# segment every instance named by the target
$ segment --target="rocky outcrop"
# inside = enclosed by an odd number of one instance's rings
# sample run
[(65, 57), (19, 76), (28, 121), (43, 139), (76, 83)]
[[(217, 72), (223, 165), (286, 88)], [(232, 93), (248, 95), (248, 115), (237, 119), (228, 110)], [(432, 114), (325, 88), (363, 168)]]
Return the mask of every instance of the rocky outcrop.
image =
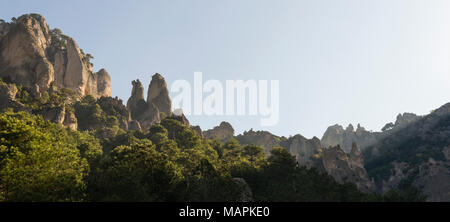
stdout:
[(63, 125), (73, 130), (77, 130), (78, 124), (77, 119), (74, 113), (65, 109), (65, 106), (61, 106), (57, 107), (44, 107), (39, 110), (32, 112), (37, 115), (41, 115), (44, 119), (45, 120), (50, 121), (54, 123), (58, 123)]
[(307, 139), (299, 134), (298, 134), (293, 137), (289, 138), (288, 149), (291, 154), (296, 157), (297, 161), (300, 166), (305, 166), (309, 168), (313, 167), (320, 168), (322, 167), (317, 163), (317, 158), (318, 160), (322, 151), (322, 147), (321, 143), (319, 139), (315, 137), (311, 139)]
[(380, 132), (376, 132), (368, 131), (363, 127), (362, 128), (359, 123), (356, 129), (356, 131), (351, 123), (345, 130), (341, 125), (335, 125), (328, 127), (323, 136), (321, 140), (322, 144), (327, 147), (340, 145), (345, 152), (349, 153), (352, 148), (352, 143), (357, 143), (359, 147), (363, 150), (373, 145), (384, 138), (397, 131), (402, 129), (415, 122), (422, 118), (421, 116), (418, 116), (412, 113), (405, 113), (401, 114), (398, 114), (395, 123), (388, 123), (384, 126)]
[(19, 17), (17, 20), (11, 23), (3, 23), (1, 30), (2, 34), (0, 40), (0, 77), (6, 81), (18, 84), (31, 89), (37, 95), (49, 89), (51, 82), (55, 82), (56, 86), (63, 88), (69, 88), (75, 91), (80, 97), (89, 94), (97, 98), (104, 96), (111, 97), (110, 80), (109, 74), (105, 70), (101, 70), (97, 73), (92, 72), (92, 65), (73, 39), (56, 32), (51, 32), (44, 18), (37, 14), (28, 14)]
[(130, 121), (128, 128), (128, 130), (134, 131), (138, 130), (142, 130), (142, 129), (139, 122), (135, 120), (131, 120), (133, 121)]
[(127, 102), (127, 107), (131, 114), (131, 118), (133, 119), (137, 119), (147, 108), (147, 104), (144, 98), (144, 88), (142, 84), (139, 79), (132, 81), (132, 90), (131, 95)]
[(78, 126), (77, 117), (76, 119), (75, 113), (71, 112), (65, 112), (64, 120), (63, 120), (62, 124), (67, 127), (73, 130), (77, 130)]
[(245, 131), (241, 134), (235, 137), (239, 142), (241, 144), (253, 144), (259, 146), (263, 148), (266, 154), (269, 154), (271, 149), (275, 146), (280, 146), (280, 137), (274, 135), (267, 131), (253, 131), (253, 129), (252, 129), (248, 131)]
[(200, 126), (196, 125), (197, 126), (191, 126), (191, 129), (194, 130), (197, 134), (199, 136), (203, 138), (204, 137), (203, 132)]
[(204, 137), (208, 139), (218, 139), (225, 142), (232, 138), (234, 135), (234, 130), (232, 126), (228, 122), (222, 121), (219, 126), (214, 127), (213, 129), (207, 130), (203, 132)]
[(140, 126), (143, 130), (149, 129), (152, 125), (160, 122), (163, 116), (176, 118), (185, 124), (189, 125), (189, 123), (184, 115), (181, 112), (181, 115), (173, 115), (171, 109), (171, 102), (168, 91), (166, 83), (164, 79), (160, 74), (156, 73), (156, 74), (152, 76), (152, 79), (150, 83), (148, 92), (147, 101), (144, 98), (144, 89), (140, 80), (132, 81), (133, 86), (131, 95), (127, 102), (127, 107), (131, 114), (131, 118), (139, 122)]
[(364, 153), (366, 157), (366, 168), (371, 176), (374, 177), (380, 191), (385, 192), (391, 189), (398, 188), (402, 182), (407, 182), (415, 186), (423, 192), (427, 197), (428, 201), (450, 201), (450, 171), (449, 149), (450, 143), (450, 102), (435, 110), (425, 116), (418, 118), (413, 115), (401, 115), (396, 122), (402, 125), (407, 125), (398, 130), (394, 130), (387, 136), (368, 148)]
[(54, 79), (54, 72), (53, 67), (46, 55), (46, 50), (50, 45), (50, 38), (48, 25), (42, 17), (25, 15), (18, 18), (16, 22), (10, 25), (9, 31), (1, 38), (0, 47), (0, 77), (9, 82), (12, 82), (33, 89), (34, 92), (39, 92), (43, 90), (47, 90), (50, 84)]
[(323, 152), (322, 157), (322, 161), (323, 167), (327, 173), (333, 177), (338, 183), (354, 183), (361, 191), (368, 192), (373, 192), (375, 187), (374, 183), (370, 180), (364, 167), (361, 163), (363, 164), (364, 160), (359, 149), (355, 145), (352, 150), (352, 154), (349, 155), (344, 152), (339, 145), (338, 146), (326, 148)]
[(165, 113), (165, 115), (169, 117), (172, 116), (171, 101), (169, 96), (169, 92), (164, 78), (159, 73), (155, 73), (152, 77), (148, 90), (147, 101), (148, 104), (152, 103), (158, 108), (159, 112)]
[(15, 97), (18, 92), (18, 90), (16, 86), (12, 84), (7, 84), (1, 81), (0, 82), (0, 111), (4, 111), (6, 109), (11, 108), (15, 111), (27, 111), (27, 110), (23, 104), (17, 101)]
[(356, 142), (360, 146), (364, 148), (376, 143), (377, 139), (377, 134), (366, 130), (358, 124), (356, 131), (351, 123), (345, 130), (342, 126), (336, 124), (327, 128), (321, 140), (322, 144), (326, 147), (340, 145), (345, 152), (349, 153), (352, 148), (352, 143)]
[(350, 154), (345, 153), (339, 145), (337, 146), (326, 148), (322, 145), (320, 140), (316, 137), (308, 139), (299, 134), (289, 138), (279, 137), (265, 131), (255, 131), (251, 130), (235, 137), (242, 144), (254, 144), (263, 147), (268, 155), (274, 146), (281, 146), (287, 149), (296, 159), (299, 166), (303, 166), (307, 168), (315, 168), (322, 172), (326, 173), (334, 178), (338, 183), (354, 183), (362, 192), (370, 192), (374, 191), (375, 187), (374, 183), (369, 178), (364, 166), (364, 157), (361, 151), (355, 143), (352, 144), (352, 148)]

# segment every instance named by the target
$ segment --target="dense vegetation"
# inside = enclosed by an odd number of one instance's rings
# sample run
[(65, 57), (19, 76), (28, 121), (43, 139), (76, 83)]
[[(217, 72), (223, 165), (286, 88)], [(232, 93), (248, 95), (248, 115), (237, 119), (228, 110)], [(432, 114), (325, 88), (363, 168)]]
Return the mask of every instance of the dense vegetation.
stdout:
[[(267, 158), (261, 147), (253, 145), (241, 146), (234, 138), (225, 143), (215, 140), (204, 139), (188, 126), (173, 118), (167, 117), (159, 124), (153, 126), (147, 131), (124, 131), (129, 113), (118, 98), (102, 98), (97, 100), (90, 96), (76, 100), (69, 90), (52, 90), (38, 98), (33, 97), (25, 90), (20, 88), (16, 98), (28, 108), (31, 112), (6, 110), (0, 114), (0, 201), (407, 201), (424, 200), (416, 190), (408, 188), (401, 191), (392, 191), (385, 195), (361, 193), (354, 184), (337, 184), (332, 177), (314, 170), (298, 166), (294, 158), (286, 149), (279, 147), (273, 149)], [(67, 110), (74, 113), (78, 120), (78, 131), (44, 120), (39, 111), (61, 106), (65, 106)]]

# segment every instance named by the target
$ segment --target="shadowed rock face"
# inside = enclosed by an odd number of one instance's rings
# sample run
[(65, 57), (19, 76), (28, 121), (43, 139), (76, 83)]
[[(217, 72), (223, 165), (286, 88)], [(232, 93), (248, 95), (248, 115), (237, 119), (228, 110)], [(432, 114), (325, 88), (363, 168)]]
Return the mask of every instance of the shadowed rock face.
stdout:
[(365, 192), (369, 192), (374, 190), (374, 183), (370, 180), (366, 171), (363, 165), (364, 159), (358, 147), (354, 144), (351, 155), (346, 154), (341, 148), (340, 146), (331, 147), (324, 150), (322, 157), (322, 163), (324, 168), (326, 172), (334, 178), (337, 182), (341, 183), (350, 182), (355, 184), (360, 190)]
[(385, 192), (400, 185), (402, 181), (408, 181), (421, 190), (427, 197), (427, 201), (450, 201), (450, 149), (450, 102), (435, 110), (429, 114), (411, 122), (405, 121), (408, 117), (415, 117), (410, 115), (401, 115), (397, 122), (406, 122), (406, 126), (392, 133), (366, 149), (364, 153), (366, 157), (366, 168), (371, 176), (375, 178), (379, 191)]
[(289, 139), (289, 143), (288, 150), (290, 151), (291, 155), (295, 156), (300, 166), (305, 166), (308, 168), (314, 167), (321, 168), (317, 165), (315, 160), (319, 158), (318, 155), (321, 152), (322, 146), (319, 139), (315, 137), (311, 139), (307, 139), (299, 134)]
[(214, 127), (213, 129), (207, 130), (203, 132), (204, 137), (208, 139), (218, 139), (222, 141), (227, 141), (233, 137), (234, 135), (234, 130), (232, 126), (227, 122), (223, 122), (225, 121), (221, 122), (219, 126)]
[(137, 119), (139, 115), (141, 115), (147, 108), (147, 104), (144, 99), (144, 88), (141, 83), (139, 79), (132, 81), (132, 90), (131, 95), (127, 102), (127, 107), (130, 111), (132, 120), (133, 119)]
[(88, 62), (76, 43), (73, 39), (67, 37), (65, 46), (57, 46), (54, 39), (50, 33), (49, 27), (42, 16), (34, 14), (20, 16), (15, 23), (3, 23), (0, 32), (3, 32), (0, 36), (0, 76), (4, 79), (22, 86), (29, 88), (38, 95), (40, 93), (49, 89), (50, 83), (54, 81), (57, 86), (61, 88), (71, 88), (81, 96), (89, 94), (97, 98), (104, 96), (111, 97), (110, 80), (109, 74), (105, 70), (101, 70), (97, 73), (92, 73), (92, 65)]
[(0, 82), (0, 111), (3, 111), (8, 108), (12, 108), (15, 111), (27, 111), (27, 110), (23, 104), (15, 100), (16, 95), (18, 92), (18, 90), (16, 86), (12, 84), (7, 84), (3, 82)]

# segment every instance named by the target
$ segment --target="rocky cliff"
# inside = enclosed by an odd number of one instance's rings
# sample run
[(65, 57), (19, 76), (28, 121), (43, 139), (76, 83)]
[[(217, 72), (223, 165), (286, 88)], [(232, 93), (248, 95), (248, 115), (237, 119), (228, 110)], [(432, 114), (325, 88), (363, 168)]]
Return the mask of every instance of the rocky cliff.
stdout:
[[(385, 192), (393, 188), (397, 188), (402, 182), (407, 182), (419, 188), (426, 195), (428, 201), (450, 201), (450, 160), (449, 155), (450, 147), (450, 103), (449, 103), (421, 118), (408, 123), (401, 129), (393, 132), (373, 145), (367, 148), (364, 153), (367, 158), (365, 166), (368, 171), (370, 176), (374, 177), (379, 191)], [(400, 118), (405, 118), (403, 114)], [(397, 122), (406, 122), (400, 120)]]
[[(155, 73), (152, 77), (149, 87), (147, 96), (147, 100), (144, 99), (144, 88), (140, 80), (133, 81), (132, 84), (133, 86), (131, 95), (127, 102), (127, 107), (131, 114), (131, 118), (139, 123), (139, 127), (134, 122), (135, 128), (140, 128), (145, 130), (150, 128), (150, 126), (154, 124), (159, 123), (164, 116), (168, 117), (172, 117), (171, 102), (168, 90), (167, 85), (164, 78), (158, 73)], [(179, 117), (185, 119), (184, 123), (189, 125), (187, 120), (182, 113)]]
[(342, 126), (336, 124), (327, 128), (321, 140), (322, 144), (327, 147), (330, 146), (335, 146), (340, 145), (345, 152), (348, 153), (352, 150), (352, 143), (356, 143), (360, 146), (364, 148), (373, 144), (377, 141), (377, 134), (366, 130), (358, 124), (356, 131), (351, 123), (345, 130)]
[(370, 192), (374, 191), (375, 187), (374, 183), (370, 180), (368, 175), (364, 167), (364, 158), (362, 155), (360, 150), (354, 142), (353, 147), (350, 154), (345, 153), (340, 146), (331, 147), (324, 149), (322, 156), (322, 161), (323, 167), (328, 174), (332, 176), (337, 182), (341, 183), (348, 182), (353, 183), (362, 191), (366, 192)]
[(228, 122), (224, 122), (224, 121), (220, 123), (220, 125), (208, 130), (204, 131), (203, 132), (204, 137), (208, 139), (218, 139), (224, 142), (228, 141), (229, 139), (233, 138), (234, 134), (234, 130), (232, 126)]
[(296, 159), (299, 166), (303, 166), (307, 168), (314, 168), (333, 177), (338, 183), (354, 183), (361, 191), (368, 192), (372, 192), (375, 188), (374, 184), (369, 177), (364, 166), (364, 157), (361, 151), (354, 142), (350, 154), (345, 153), (339, 145), (332, 147), (325, 147), (317, 137), (313, 137), (312, 139), (308, 139), (299, 134), (288, 138), (276, 136), (266, 131), (255, 131), (251, 130), (235, 137), (242, 144), (254, 144), (263, 147), (267, 155), (274, 146), (281, 146), (287, 149)]
[(422, 118), (412, 113), (405, 113), (401, 114), (398, 114), (395, 123), (388, 123), (384, 126), (380, 132), (374, 132), (366, 130), (366, 129), (358, 124), (356, 129), (356, 131), (351, 123), (345, 130), (341, 125), (338, 124), (328, 127), (323, 136), (321, 141), (324, 146), (335, 146), (340, 145), (346, 153), (350, 152), (352, 148), (352, 143), (357, 143), (359, 147), (363, 150), (379, 141), (384, 138), (395, 132), (404, 128), (410, 124)]
[(10, 23), (2, 22), (0, 26), (0, 78), (7, 82), (15, 83), (31, 89), (37, 95), (49, 89), (51, 83), (54, 82), (57, 87), (73, 89), (80, 97), (89, 94), (97, 98), (104, 96), (111, 96), (110, 77), (108, 73), (103, 69), (96, 73), (93, 72), (92, 65), (89, 60), (92, 56), (83, 52), (72, 38), (64, 35), (57, 29), (51, 30), (43, 17), (37, 14), (29, 14), (21, 16)]

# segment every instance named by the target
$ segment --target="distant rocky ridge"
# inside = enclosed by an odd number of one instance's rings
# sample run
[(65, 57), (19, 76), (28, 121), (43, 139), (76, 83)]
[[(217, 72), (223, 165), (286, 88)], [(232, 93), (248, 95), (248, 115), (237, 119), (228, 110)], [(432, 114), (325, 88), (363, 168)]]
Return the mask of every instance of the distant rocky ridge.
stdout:
[(286, 148), (296, 159), (299, 165), (309, 168), (315, 168), (324, 173), (326, 173), (333, 177), (338, 183), (354, 183), (361, 191), (368, 192), (372, 192), (375, 190), (375, 186), (373, 182), (369, 177), (364, 166), (364, 157), (361, 151), (355, 143), (352, 144), (352, 148), (350, 154), (345, 153), (339, 145), (331, 147), (323, 146), (320, 140), (316, 137), (308, 139), (299, 134), (288, 138), (276, 136), (266, 131), (246, 131), (242, 134), (235, 137), (241, 144), (254, 144), (264, 148), (266, 154), (269, 154), (271, 149), (276, 146), (280, 146)]
[(104, 96), (111, 97), (110, 77), (108, 73), (103, 69), (96, 73), (93, 72), (92, 65), (89, 61), (90, 55), (85, 55), (73, 39), (60, 33), (57, 29), (51, 30), (43, 17), (37, 14), (27, 14), (21, 16), (10, 23), (4, 22), (0, 22), (0, 76), (4, 81), (14, 83), (29, 88), (38, 95), (40, 93), (49, 89), (53, 81), (57, 87), (73, 89), (80, 97), (89, 94), (97, 98)]
[[(450, 201), (450, 102), (435, 110), (429, 114), (419, 119), (409, 123), (404, 127), (391, 133), (374, 144), (366, 148), (364, 152), (366, 158), (366, 162), (365, 166), (370, 175), (375, 178), (378, 191), (384, 192), (397, 187), (403, 182), (408, 181), (420, 189), (427, 197), (427, 201)], [(401, 118), (406, 116), (402, 115), (397, 123), (406, 123)]]
[(356, 143), (363, 150), (370, 146), (374, 144), (378, 141), (418, 120), (422, 117), (418, 116), (412, 113), (404, 113), (402, 114), (398, 114), (395, 123), (388, 123), (383, 127), (381, 132), (374, 132), (366, 130), (366, 129), (358, 124), (356, 130), (354, 128), (352, 124), (351, 124), (345, 129), (340, 125), (337, 124), (329, 127), (327, 129), (323, 135), (321, 141), (323, 145), (327, 147), (332, 146), (340, 145), (345, 152), (349, 153), (352, 148), (352, 143)]
[(208, 139), (218, 139), (224, 142), (226, 142), (234, 136), (234, 130), (232, 126), (227, 122), (223, 122), (225, 121), (221, 122), (219, 126), (217, 126), (212, 129), (204, 131), (203, 132), (204, 137)]

